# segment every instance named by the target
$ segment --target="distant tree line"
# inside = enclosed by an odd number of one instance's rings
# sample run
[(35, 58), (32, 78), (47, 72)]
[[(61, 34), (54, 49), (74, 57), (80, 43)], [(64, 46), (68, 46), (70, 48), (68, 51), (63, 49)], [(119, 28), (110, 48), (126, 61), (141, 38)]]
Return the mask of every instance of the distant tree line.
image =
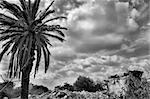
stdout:
[(55, 90), (60, 89), (58, 90), (62, 90), (77, 91), (84, 91), (93, 92), (100, 91), (104, 90), (103, 85), (101, 82), (95, 83), (97, 82), (94, 82), (91, 78), (83, 76), (79, 76), (75, 82), (74, 81), (73, 85), (67, 83), (63, 83), (65, 84), (61, 86), (57, 86), (56, 85)]

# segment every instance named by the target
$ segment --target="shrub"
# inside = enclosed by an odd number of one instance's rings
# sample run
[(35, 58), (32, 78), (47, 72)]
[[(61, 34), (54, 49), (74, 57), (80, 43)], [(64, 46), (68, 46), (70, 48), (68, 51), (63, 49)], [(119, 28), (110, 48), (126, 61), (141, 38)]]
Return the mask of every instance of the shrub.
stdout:
[(149, 93), (149, 82), (148, 84), (147, 80), (148, 79), (142, 78), (141, 79), (143, 72), (139, 71), (134, 71), (136, 70), (132, 71), (129, 71), (129, 75), (126, 79), (127, 90), (126, 93), (126, 98), (131, 99), (150, 99), (149, 95), (148, 91)]
[(63, 90), (74, 91), (74, 89), (73, 85), (66, 83), (65, 82), (63, 86), (59, 86), (61, 85), (55, 87), (55, 90)]
[(97, 82), (95, 85), (95, 89), (94, 87), (95, 92), (98, 91), (104, 91), (105, 89), (103, 85), (105, 85), (101, 82)]
[(73, 85), (75, 90), (78, 91), (82, 91), (85, 90), (83, 91), (94, 92), (95, 90), (95, 84), (93, 80), (87, 77), (81, 76), (79, 76)]
[(43, 93), (48, 92), (50, 90), (48, 88), (41, 85), (33, 85), (32, 89), (30, 90), (30, 94), (33, 95), (34, 94), (39, 95)]
[(63, 90), (74, 91), (74, 89), (73, 85), (66, 83), (62, 86), (62, 88)]

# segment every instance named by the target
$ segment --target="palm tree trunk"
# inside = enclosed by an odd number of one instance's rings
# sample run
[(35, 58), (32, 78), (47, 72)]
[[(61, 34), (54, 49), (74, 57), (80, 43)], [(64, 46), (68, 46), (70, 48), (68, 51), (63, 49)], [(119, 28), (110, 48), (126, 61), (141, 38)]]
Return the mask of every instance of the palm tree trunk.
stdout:
[(28, 91), (29, 93), (28, 89), (29, 91), (29, 86), (30, 74), (29, 69), (28, 71), (27, 69), (23, 71), (22, 74), (21, 87), (21, 99), (28, 99)]
[(30, 55), (31, 55), (31, 57), (27, 66), (23, 69), (22, 73), (21, 84), (21, 99), (28, 99), (29, 89), (30, 76), (30, 72), (31, 72), (33, 65), (33, 61), (36, 59), (34, 58), (35, 52), (34, 54), (35, 47), (34, 43), (33, 43)]

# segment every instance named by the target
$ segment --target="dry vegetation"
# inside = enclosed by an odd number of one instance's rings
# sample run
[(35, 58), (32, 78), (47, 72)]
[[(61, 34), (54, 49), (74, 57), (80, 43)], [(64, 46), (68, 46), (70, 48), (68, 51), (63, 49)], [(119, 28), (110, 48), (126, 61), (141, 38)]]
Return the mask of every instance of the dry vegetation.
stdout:
[[(30, 96), (30, 99), (150, 99), (150, 89), (149, 91), (150, 86), (149, 81), (148, 83), (147, 79), (142, 77), (143, 72), (134, 70), (135, 71), (128, 71), (128, 72), (121, 75), (113, 75), (109, 77), (109, 79), (102, 81), (104, 82), (98, 83), (102, 85), (103, 86), (99, 87), (100, 89), (95, 90), (94, 87), (87, 91), (87, 87), (91, 87), (92, 86), (87, 84), (90, 83), (91, 84), (98, 85), (89, 78), (83, 77), (82, 76), (78, 77), (78, 78), (74, 84), (75, 85), (71, 85), (66, 83), (62, 86), (56, 86), (54, 91), (49, 91), (40, 95), (34, 95)], [(112, 92), (112, 86), (116, 86), (118, 85), (120, 86), (120, 90), (113, 90)], [(79, 86), (81, 89), (76, 90), (76, 88)], [(123, 83), (124, 85), (121, 84), (121, 81), (125, 82)], [(81, 86), (82, 85), (84, 86)], [(88, 86), (85, 86), (86, 85)]]

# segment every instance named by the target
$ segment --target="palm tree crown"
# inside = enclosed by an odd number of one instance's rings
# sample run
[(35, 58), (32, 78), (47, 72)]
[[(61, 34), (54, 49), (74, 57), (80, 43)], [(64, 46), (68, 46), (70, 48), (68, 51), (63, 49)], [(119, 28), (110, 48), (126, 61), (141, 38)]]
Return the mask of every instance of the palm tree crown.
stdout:
[(27, 0), (18, 0), (20, 1), (20, 5), (19, 5), (5, 1), (7, 0), (4, 0), (0, 1), (0, 8), (5, 10), (11, 14), (12, 15), (7, 15), (1, 12), (0, 15), (0, 41), (5, 42), (2, 46), (3, 49), (0, 54), (0, 60), (1, 62), (3, 55), (6, 53), (11, 55), (10, 60), (9, 67), (8, 71), (9, 77), (20, 77), (21, 71), (22, 71), (24, 67), (28, 66), (29, 60), (35, 55), (31, 55), (31, 50), (33, 50), (37, 53), (35, 68), (35, 75), (38, 70), (42, 54), (43, 54), (45, 62), (45, 72), (48, 70), (50, 57), (50, 52), (48, 48), (49, 44), (51, 47), (52, 45), (49, 40), (49, 36), (50, 37), (57, 39), (62, 42), (63, 41), (65, 36), (63, 32), (63, 30), (67, 30), (68, 29), (59, 25), (49, 25), (48, 23), (55, 20), (60, 19), (65, 19), (65, 17), (60, 16), (62, 17), (49, 18), (48, 16), (54, 13), (55, 12), (54, 10), (50, 10), (50, 8), (54, 2), (54, 0), (46, 9), (42, 10), (39, 10), (39, 5), (41, 1), (42, 0), (36, 0), (32, 3), (31, 0), (25, 1)]

